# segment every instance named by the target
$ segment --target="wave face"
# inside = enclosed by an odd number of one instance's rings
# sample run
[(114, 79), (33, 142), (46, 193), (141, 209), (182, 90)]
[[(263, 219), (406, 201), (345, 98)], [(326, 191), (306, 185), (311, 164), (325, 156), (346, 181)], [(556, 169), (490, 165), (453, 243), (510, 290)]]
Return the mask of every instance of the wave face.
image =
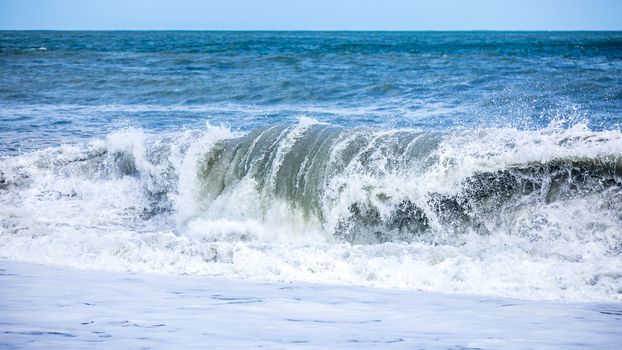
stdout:
[(0, 219), (2, 223), (0, 254), (1, 258), (78, 267), (214, 275), (275, 281), (304, 281), (510, 296), (525, 298), (583, 300), (622, 300), (622, 134), (618, 131), (590, 131), (584, 124), (562, 129), (552, 125), (536, 132), (507, 129), (469, 129), (432, 132), (413, 129), (344, 128), (303, 118), (296, 124), (277, 124), (241, 134), (219, 127), (169, 134), (148, 134), (139, 129), (125, 129), (84, 144), (69, 145), (3, 158), (0, 164)]

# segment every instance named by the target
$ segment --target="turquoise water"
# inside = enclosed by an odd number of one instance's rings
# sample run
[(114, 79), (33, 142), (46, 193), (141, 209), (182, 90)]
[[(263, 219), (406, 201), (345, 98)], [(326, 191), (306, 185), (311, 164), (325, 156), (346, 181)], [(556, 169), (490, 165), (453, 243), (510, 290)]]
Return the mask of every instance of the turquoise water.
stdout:
[(621, 120), (622, 102), (622, 32), (183, 32), (70, 32), (0, 31), (0, 136), (3, 140), (0, 153), (12, 153), (101, 135), (128, 124), (149, 130), (164, 131), (201, 126), (208, 119), (215, 125), (223, 123), (235, 129), (249, 130), (269, 124), (294, 122), (300, 114), (344, 126), (415, 127), (434, 129), (512, 126), (527, 129), (543, 128), (553, 120), (586, 120), (592, 128), (599, 130), (615, 128)]

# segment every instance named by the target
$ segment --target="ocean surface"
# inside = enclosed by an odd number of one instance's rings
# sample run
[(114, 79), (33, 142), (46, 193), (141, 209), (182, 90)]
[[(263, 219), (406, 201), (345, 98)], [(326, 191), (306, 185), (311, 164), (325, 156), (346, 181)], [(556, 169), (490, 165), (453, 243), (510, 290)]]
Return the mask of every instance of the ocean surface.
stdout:
[[(0, 269), (0, 347), (81, 348), (108, 341), (108, 346), (134, 346), (140, 343), (125, 326), (150, 313), (150, 303), (163, 303), (179, 284), (172, 307), (150, 326), (164, 325), (202, 301), (223, 321), (204, 329), (219, 348), (261, 346), (270, 348), (388, 346), (407, 348), (620, 348), (622, 302), (622, 32), (96, 32), (0, 31)], [(82, 295), (95, 295), (119, 318), (95, 333), (75, 330)], [(169, 335), (177, 347), (205, 334), (182, 322)], [(245, 316), (258, 333), (244, 339), (246, 328), (230, 326)], [(67, 316), (56, 323), (42, 321), (40, 309)], [(337, 311), (344, 315), (323, 323), (321, 315)], [(300, 317), (287, 315), (288, 307), (310, 312)], [(99, 275), (105, 281), (102, 294), (92, 287)], [(281, 333), (258, 327), (274, 321)], [(143, 293), (147, 302), (127, 308)], [(492, 324), (499, 326), (491, 333), (476, 331)], [(349, 329), (353, 334), (340, 338), (336, 329)], [(147, 347), (158, 347), (158, 337), (147, 339)], [(335, 336), (318, 342), (322, 329)], [(540, 327), (552, 330), (551, 337), (534, 331)], [(536, 340), (522, 341), (520, 328)], [(429, 318), (414, 322), (418, 310)], [(237, 302), (231, 315), (227, 300)], [(425, 331), (429, 321), (438, 328)]]

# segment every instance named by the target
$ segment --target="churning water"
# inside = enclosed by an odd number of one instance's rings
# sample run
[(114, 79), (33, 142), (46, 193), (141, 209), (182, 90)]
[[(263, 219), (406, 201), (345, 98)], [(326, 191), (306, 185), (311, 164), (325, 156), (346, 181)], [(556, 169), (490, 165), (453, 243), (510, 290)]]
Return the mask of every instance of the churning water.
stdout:
[(618, 124), (622, 115), (622, 35), (618, 33), (497, 33), (112, 32), (0, 32), (0, 225), (0, 258), (70, 267), (208, 275), (268, 281), (299, 281), (508, 296), (531, 299), (622, 300), (622, 135)]

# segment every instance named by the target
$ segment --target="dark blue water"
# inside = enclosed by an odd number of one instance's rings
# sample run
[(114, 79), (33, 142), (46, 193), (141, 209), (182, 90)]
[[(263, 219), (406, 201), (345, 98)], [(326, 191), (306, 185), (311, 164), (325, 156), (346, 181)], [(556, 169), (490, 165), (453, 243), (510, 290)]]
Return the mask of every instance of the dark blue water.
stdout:
[(540, 129), (556, 119), (571, 124), (577, 121), (587, 121), (593, 130), (616, 129), (622, 115), (622, 32), (182, 32), (68, 32), (0, 31), (0, 152), (7, 154), (98, 136), (129, 124), (156, 132), (202, 127), (206, 121), (217, 125), (223, 123), (234, 129), (249, 130), (267, 124), (293, 121), (302, 115), (344, 126), (371, 125), (385, 128), (412, 127), (428, 129), (498, 127), (509, 126), (524, 129)]

